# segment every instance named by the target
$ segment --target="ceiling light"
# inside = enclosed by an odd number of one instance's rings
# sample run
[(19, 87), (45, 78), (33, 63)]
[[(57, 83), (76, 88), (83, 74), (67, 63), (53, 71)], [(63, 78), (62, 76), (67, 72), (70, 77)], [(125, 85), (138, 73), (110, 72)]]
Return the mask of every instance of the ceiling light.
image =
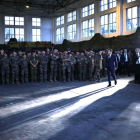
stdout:
[(26, 8), (29, 8), (29, 5), (26, 5)]

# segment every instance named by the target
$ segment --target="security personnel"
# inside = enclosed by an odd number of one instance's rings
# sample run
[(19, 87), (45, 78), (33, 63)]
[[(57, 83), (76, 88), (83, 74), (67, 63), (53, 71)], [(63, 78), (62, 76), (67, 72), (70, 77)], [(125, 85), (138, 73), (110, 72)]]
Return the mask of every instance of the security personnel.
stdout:
[(42, 55), (41, 55), (39, 60), (40, 64), (39, 66), (40, 78), (40, 82), (44, 82), (42, 81), (47, 82), (47, 70), (48, 58), (45, 54), (45, 51), (42, 51)]
[[(2, 84), (7, 84), (5, 83), (9, 84), (10, 72), (10, 66), (9, 68), (10, 61), (6, 53), (4, 53), (4, 57), (2, 57), (0, 62), (1, 66), (2, 80)], [(5, 81), (5, 79), (6, 79), (6, 80)]]
[(71, 70), (71, 59), (69, 54), (68, 56), (68, 51), (66, 50), (65, 49), (64, 54), (62, 57), (62, 63), (63, 61), (62, 68), (63, 78), (63, 82), (66, 82), (66, 70), (68, 74), (68, 82), (70, 82)]
[(57, 74), (58, 62), (59, 56), (57, 52), (59, 51), (56, 49), (54, 49), (50, 56), (51, 56), (50, 61), (50, 82), (53, 82), (52, 78), (53, 79), (54, 77), (54, 82), (58, 81), (56, 80)]
[(34, 51), (33, 50), (32, 55), (30, 58), (30, 64), (31, 78), (31, 82), (37, 82), (37, 75), (38, 65), (39, 61), (37, 55), (36, 57), (36, 52)]
[(26, 55), (22, 55), (24, 56), (20, 59), (21, 69), (21, 79), (22, 85), (24, 83), (28, 83), (29, 67), (28, 69), (29, 60)]
[(12, 77), (11, 80), (13, 85), (14, 84), (16, 80), (16, 84), (20, 84), (19, 81), (19, 57), (18, 57), (16, 52), (14, 50), (12, 57), (10, 57), (11, 73)]

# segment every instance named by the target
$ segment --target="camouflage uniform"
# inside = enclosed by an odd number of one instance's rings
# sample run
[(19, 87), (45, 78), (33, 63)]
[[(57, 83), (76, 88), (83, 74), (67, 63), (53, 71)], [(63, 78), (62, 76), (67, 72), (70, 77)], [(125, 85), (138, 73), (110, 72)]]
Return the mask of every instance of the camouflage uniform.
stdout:
[(60, 81), (62, 81), (62, 63), (63, 65), (61, 56), (60, 54), (58, 61), (58, 76)]
[[(1, 70), (1, 63), (0, 66), (0, 85), (1, 83), (1, 75), (2, 77), (1, 73), (2, 75)], [(1, 60), (2, 59), (4, 55), (0, 54), (0, 62)]]
[(42, 55), (42, 57), (41, 55), (39, 60), (40, 64), (39, 68), (40, 76), (40, 81), (43, 82), (43, 81), (46, 82), (47, 80), (47, 71), (48, 57), (46, 55)]
[(95, 67), (95, 72), (94, 76), (93, 81), (97, 81), (97, 79), (100, 83), (101, 80), (100, 75), (100, 71), (102, 68), (102, 59), (100, 54), (96, 54), (95, 57), (95, 63), (94, 61)]
[(75, 69), (75, 79), (78, 80), (79, 78), (79, 71), (78, 62), (78, 58), (80, 55), (79, 53), (77, 56), (77, 54), (74, 56), (76, 60)]
[(102, 74), (105, 78), (106, 76), (106, 72), (105, 68), (106, 58), (107, 54), (105, 53), (103, 54), (102, 55), (102, 59), (103, 57), (102, 64)]
[(20, 60), (21, 68), (21, 82), (24, 83), (24, 82), (28, 83), (28, 82), (29, 68), (28, 70), (29, 59), (27, 58), (23, 58)]
[(74, 72), (75, 68), (76, 60), (74, 56), (72, 56), (70, 57), (71, 63), (71, 80), (74, 81)]
[(89, 80), (92, 81), (93, 77), (94, 73), (93, 75), (94, 71), (94, 64), (93, 66), (95, 59), (95, 55), (90, 53), (88, 56), (88, 66), (89, 76)]
[[(66, 82), (66, 71), (67, 69), (68, 76), (68, 80), (70, 83), (71, 69), (71, 65), (70, 56), (68, 54), (64, 54), (62, 57), (62, 63), (63, 61), (62, 68), (63, 77), (62, 75), (63, 78), (63, 81)], [(64, 61), (64, 60), (68, 59), (70, 60), (68, 61)]]
[(58, 53), (51, 53), (51, 57), (50, 66), (50, 80), (51, 82), (53, 77), (55, 82), (56, 80), (57, 82), (56, 78), (57, 76), (57, 72), (58, 62), (59, 57)]
[(47, 52), (46, 55), (48, 59), (47, 68), (47, 79), (49, 82), (50, 78), (49, 80), (50, 76), (50, 57), (51, 59), (50, 54), (51, 53)]
[(11, 72), (12, 78), (11, 79), (13, 85), (16, 79), (16, 83), (19, 83), (19, 57), (17, 56), (13, 56), (10, 58)]
[(35, 81), (36, 83), (37, 81), (37, 75), (38, 65), (35, 64), (37, 64), (38, 60), (38, 57), (34, 56), (31, 56), (30, 61), (33, 65), (35, 65), (37, 66), (35, 67), (30, 64), (31, 78), (31, 82)]
[(86, 78), (86, 66), (88, 62), (86, 57), (81, 55), (78, 59), (79, 73), (79, 80), (85, 80)]
[(9, 67), (10, 61), (8, 57), (4, 57), (2, 58), (0, 64), (1, 62), (1, 66), (2, 80), (2, 84), (5, 84), (5, 80), (6, 78), (6, 83), (9, 84), (10, 72), (10, 65)]

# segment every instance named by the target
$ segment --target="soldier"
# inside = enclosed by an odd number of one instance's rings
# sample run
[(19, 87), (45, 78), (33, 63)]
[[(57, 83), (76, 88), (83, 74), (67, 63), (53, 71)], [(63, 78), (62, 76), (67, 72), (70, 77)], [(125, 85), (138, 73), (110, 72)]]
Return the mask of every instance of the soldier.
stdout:
[(42, 51), (42, 57), (41, 55), (39, 60), (40, 64), (39, 68), (40, 76), (40, 82), (44, 82), (42, 81), (47, 82), (47, 70), (48, 58), (45, 54), (45, 51)]
[(78, 58), (80, 55), (79, 51), (76, 51), (76, 52), (75, 56), (74, 56), (76, 60), (75, 69), (75, 79), (78, 80), (79, 78), (79, 73), (78, 62)]
[(71, 72), (71, 66), (70, 55), (68, 55), (68, 51), (66, 50), (65, 49), (64, 54), (62, 57), (62, 63), (63, 61), (62, 68), (63, 78), (63, 82), (66, 82), (66, 71), (67, 69), (68, 77), (68, 82), (70, 82), (70, 78), (71, 74), (70, 76)]
[(107, 55), (104, 49), (102, 52), (102, 59), (103, 57), (102, 64), (102, 76), (105, 77), (106, 77), (106, 72), (105, 67), (106, 57)]
[(50, 67), (50, 82), (53, 82), (52, 79), (53, 78), (54, 78), (54, 82), (56, 82), (57, 80), (56, 81), (57, 73), (58, 62), (59, 56), (57, 52), (59, 51), (56, 49), (55, 48), (52, 54), (51, 52), (51, 56)]
[[(22, 51), (20, 51), (18, 52), (19, 62), (20, 62), (23, 57)], [(19, 65), (19, 79), (21, 83), (21, 65)]]
[(61, 50), (59, 53), (58, 66), (58, 76), (60, 81), (62, 81), (62, 56), (63, 54)]
[[(1, 60), (4, 56), (4, 50), (2, 50), (4, 49), (0, 50), (0, 62)], [(1, 83), (1, 75), (2, 77), (1, 72), (1, 64), (0, 67), (0, 85)]]
[(38, 61), (39, 63), (38, 57), (36, 57), (36, 55), (35, 51), (33, 51), (32, 56), (30, 58), (30, 64), (31, 78), (31, 82), (34, 82), (32, 81), (37, 82), (37, 72), (38, 68), (37, 70), (38, 66)]
[(94, 59), (95, 56), (93, 52), (93, 48), (92, 50), (91, 48), (88, 56), (88, 65), (89, 75), (89, 79), (92, 83), (92, 78), (94, 74), (92, 73), (94, 73), (94, 69), (93, 64), (95, 57)]
[(16, 80), (16, 84), (20, 84), (19, 81), (19, 57), (18, 57), (16, 52), (14, 50), (12, 57), (10, 57), (11, 73), (12, 77), (11, 80), (13, 85), (14, 84)]
[(101, 68), (102, 70), (102, 59), (101, 55), (97, 53), (95, 56), (95, 63), (94, 61), (95, 69), (95, 73), (93, 78), (93, 82), (101, 82), (100, 73)]
[(50, 76), (50, 49), (48, 47), (46, 51), (46, 55), (48, 58), (48, 62), (47, 66), (48, 64), (47, 77), (48, 82), (50, 79), (49, 80)]
[(26, 55), (23, 55), (23, 56), (20, 61), (21, 67), (21, 79), (22, 85), (24, 82), (28, 83), (28, 79), (29, 69), (28, 68), (29, 60)]
[[(2, 57), (0, 62), (1, 66), (2, 80), (2, 84), (6, 84), (5, 83), (9, 84), (10, 68), (9, 66), (10, 62), (10, 61), (6, 53), (4, 53), (4, 57)], [(5, 81), (6, 78), (6, 83)]]
[[(102, 54), (102, 50), (99, 50), (98, 53), (100, 55), (101, 59), (102, 67), (103, 65), (103, 61)], [(100, 69), (100, 78), (102, 78), (102, 75), (103, 71), (104, 70)]]
[(85, 82), (86, 74), (86, 68), (85, 64), (86, 66), (88, 62), (85, 56), (84, 57), (84, 52), (81, 52), (81, 54), (79, 58), (78, 58), (79, 72), (79, 80), (84, 80)]
[(71, 65), (71, 80), (74, 81), (74, 72), (75, 68), (76, 60), (74, 56), (75, 55), (71, 53), (70, 55)]

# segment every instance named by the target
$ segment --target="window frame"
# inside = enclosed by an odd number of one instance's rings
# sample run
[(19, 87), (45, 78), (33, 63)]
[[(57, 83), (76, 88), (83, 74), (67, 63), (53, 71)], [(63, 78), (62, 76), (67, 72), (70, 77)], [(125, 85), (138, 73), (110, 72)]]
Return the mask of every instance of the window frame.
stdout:
[[(39, 42), (41, 42), (41, 29), (37, 29), (33, 28), (32, 31), (32, 41), (34, 42), (38, 42), (37, 37), (40, 36), (40, 38)], [(36, 30), (36, 35), (33, 35), (33, 30)], [(37, 30), (40, 30), (40, 35), (37, 35)], [(36, 36), (36, 41), (34, 41), (33, 37)]]
[[(84, 38), (94, 36), (94, 32), (93, 35), (90, 35), (89, 30), (93, 28), (94, 30), (94, 26), (90, 27), (89, 24), (90, 20), (92, 21), (92, 19), (94, 23), (94, 18), (90, 19), (86, 20), (82, 21), (82, 26), (81, 30), (82, 34), (82, 38)], [(83, 36), (83, 32), (84, 30), (88, 30), (87, 36)], [(87, 26), (89, 26), (87, 28), (83, 28), (84, 21), (85, 22), (87, 22)]]
[[(37, 27), (35, 26), (40, 27), (41, 27), (41, 18), (36, 18), (32, 17), (32, 27)], [(37, 19), (40, 19), (40, 22), (37, 22)], [(36, 21), (33, 21), (33, 19), (36, 19)], [(39, 23), (40, 23), (40, 25), (36, 25)], [(33, 23), (36, 23), (34, 26)]]
[[(15, 25), (14, 21), (15, 21), (15, 17), (14, 16), (4, 16), (4, 17), (4, 25), (8, 26), (7, 25), (11, 25), (11, 26)], [(9, 17), (9, 20), (8, 20), (5, 19), (7, 17)], [(9, 24), (6, 24), (6, 20), (7, 21), (9, 22)], [(13, 21), (13, 24), (10, 24), (10, 22), (11, 21)], [(12, 20), (10, 20), (10, 18), (11, 17), (14, 19)]]
[[(75, 11), (77, 10), (73, 11), (67, 14), (67, 22), (75, 21), (77, 19), (76, 15), (77, 17), (77, 11)], [(71, 17), (69, 16), (71, 13)], [(74, 15), (74, 13), (75, 13), (75, 14)], [(75, 17), (75, 18), (74, 19), (74, 17)], [(70, 19), (72, 20), (69, 20)]]
[[(95, 11), (94, 10), (95, 7), (94, 7), (94, 3), (92, 3), (90, 4), (85, 6), (81, 8), (81, 17), (83, 18), (94, 14)], [(93, 9), (90, 9), (90, 5), (91, 7), (93, 5), (94, 8)], [(93, 10), (93, 13), (92, 14), (88, 14), (91, 13), (89, 12)], [(86, 8), (87, 8), (87, 11), (83, 10)], [(84, 14), (87, 13), (87, 15)]]
[[(67, 39), (69, 40), (73, 40), (77, 39), (77, 30), (76, 23), (72, 24), (71, 24), (67, 26)], [(72, 35), (72, 39), (68, 39), (68, 34), (71, 33)], [(72, 26), (72, 31), (70, 33), (68, 30), (69, 26)], [(76, 38), (73, 38), (73, 34), (76, 33)], [(73, 27), (75, 24), (75, 31), (73, 30), (74, 28)]]
[[(56, 26), (63, 25), (64, 24), (64, 18), (65, 18), (64, 15), (61, 16), (56, 18)], [(60, 24), (57, 24), (57, 23), (60, 23)], [(60, 18), (60, 19), (59, 18)], [(58, 20), (59, 19), (59, 20)], [(63, 22), (62, 22), (63, 21)]]
[[(24, 26), (25, 22), (24, 24), (24, 17), (19, 17), (15, 17), (15, 26), (16, 26)], [(20, 18), (19, 19), (19, 21), (17, 21), (16, 20), (16, 18)], [(19, 24), (17, 25), (16, 25), (16, 21), (17, 22), (19, 22)], [(23, 21), (21, 21), (20, 20), (22, 18), (23, 18)], [(23, 25), (20, 25), (21, 22), (22, 23), (23, 22)]]
[[(63, 30), (64, 31), (64, 27), (59, 27), (61, 28), (57, 28), (56, 31), (56, 42), (60, 42), (64, 40), (64, 32), (62, 34), (62, 28)], [(60, 34), (57, 34), (57, 30), (60, 30)], [(59, 35), (60, 40), (57, 40), (57, 38)], [(61, 40), (61, 36), (63, 36), (63, 40)]]
[[(23, 29), (23, 33), (24, 31), (25, 32), (24, 28), (20, 28), (15, 28), (15, 38), (18, 40), (16, 37), (17, 36), (19, 36), (19, 39), (22, 35), (23, 36), (23, 40), (24, 42), (24, 33), (23, 34), (20, 33), (21, 31), (21, 29)], [(16, 29), (20, 29), (19, 30), (19, 34), (16, 34)], [(18, 42), (22, 42), (21, 40)]]
[[(140, 6), (133, 6), (134, 7), (130, 7), (126, 9), (126, 26), (126, 30), (129, 31), (128, 27), (127, 29), (128, 24), (127, 26), (127, 21), (130, 20), (131, 22), (131, 29), (130, 30), (134, 30), (138, 29), (136, 28), (132, 28), (132, 22), (135, 18), (137, 22), (137, 27), (139, 27), (140, 23), (139, 21), (140, 15), (139, 10)], [(137, 17), (133, 18), (132, 16), (133, 14), (133, 10), (132, 9), (135, 7), (137, 8)], [(131, 15), (131, 19), (129, 19), (127, 18), (128, 16), (128, 12), (127, 14), (128, 9), (131, 9)]]
[[(103, 34), (107, 34), (116, 33), (117, 31), (117, 27), (115, 32), (110, 32), (110, 26), (108, 25), (112, 24), (112, 30), (113, 28), (113, 24), (116, 24), (117, 26), (117, 15), (116, 17), (116, 21), (115, 19), (116, 22), (115, 22), (110, 23), (110, 16), (108, 15), (112, 14), (112, 22), (113, 20), (113, 15), (114, 13), (117, 14), (116, 11), (114, 12), (100, 16), (100, 33), (103, 35)], [(101, 27), (104, 27), (104, 30), (106, 26), (107, 28), (107, 33), (102, 33), (101, 29), (103, 29)], [(104, 17), (104, 23), (103, 25), (101, 22), (102, 22), (101, 18)], [(105, 22), (106, 19), (105, 16), (107, 16), (107, 25)]]
[(126, 0), (126, 3), (130, 3), (135, 1), (137, 0), (130, 0), (130, 2), (127, 1), (129, 0)]

